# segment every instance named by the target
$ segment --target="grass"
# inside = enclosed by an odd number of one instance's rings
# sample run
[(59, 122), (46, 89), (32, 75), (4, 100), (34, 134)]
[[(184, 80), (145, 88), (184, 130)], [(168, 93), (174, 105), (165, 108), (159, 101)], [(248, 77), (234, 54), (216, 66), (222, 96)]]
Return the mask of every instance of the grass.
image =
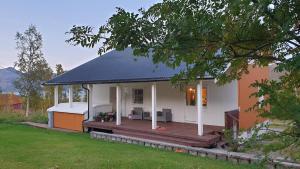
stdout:
[(129, 168), (170, 169), (182, 168), (187, 169), (206, 169), (210, 168), (215, 169), (246, 169), (255, 168), (258, 166), (248, 165), (235, 165), (232, 163), (220, 160), (215, 160), (207, 158), (196, 157), (185, 154), (165, 151), (142, 146), (108, 142), (90, 139), (88, 134), (76, 133), (66, 133), (44, 129), (34, 128), (27, 126), (18, 124), (0, 123), (0, 168), (7, 168), (11, 169), (18, 168), (32, 169), (37, 168), (90, 168), (88, 169), (97, 168), (112, 169), (116, 168), (125, 169)]
[(48, 115), (46, 113), (38, 112), (34, 112), (36, 113), (32, 113), (29, 117), (29, 120), (28, 121), (39, 123), (42, 123), (47, 124), (48, 122)]
[(16, 112), (9, 110), (0, 110), (0, 122), (12, 123), (19, 122), (29, 121), (33, 122), (42, 123), (46, 123), (48, 122), (48, 118), (46, 113), (38, 112), (36, 112), (30, 113), (28, 117), (27, 118), (23, 112)]

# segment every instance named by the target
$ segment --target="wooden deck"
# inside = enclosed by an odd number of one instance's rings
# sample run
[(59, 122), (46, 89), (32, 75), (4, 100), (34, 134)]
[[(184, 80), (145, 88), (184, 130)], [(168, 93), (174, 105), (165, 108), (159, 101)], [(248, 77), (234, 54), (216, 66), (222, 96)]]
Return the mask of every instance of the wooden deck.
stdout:
[(118, 126), (113, 122), (97, 122), (93, 121), (89, 122), (84, 122), (83, 126), (92, 130), (96, 130), (111, 133), (142, 138), (146, 139), (162, 141), (179, 144), (196, 147), (214, 147), (221, 138), (223, 127), (215, 126), (204, 125), (204, 136), (197, 136), (197, 125), (195, 124), (184, 123), (172, 122), (165, 123), (159, 122), (157, 124), (159, 129), (153, 130), (151, 128), (151, 121), (139, 120), (130, 120), (126, 118), (122, 118), (122, 124)]

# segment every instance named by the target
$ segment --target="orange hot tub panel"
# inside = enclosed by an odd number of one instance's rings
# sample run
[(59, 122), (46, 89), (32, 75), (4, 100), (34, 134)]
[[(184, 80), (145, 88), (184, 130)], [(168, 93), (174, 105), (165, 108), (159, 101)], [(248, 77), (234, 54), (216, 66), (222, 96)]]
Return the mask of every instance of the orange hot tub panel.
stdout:
[(84, 119), (84, 115), (82, 114), (67, 113), (63, 112), (54, 112), (53, 117), (53, 124), (54, 128), (58, 128), (71, 130), (76, 131), (82, 131), (82, 123)]

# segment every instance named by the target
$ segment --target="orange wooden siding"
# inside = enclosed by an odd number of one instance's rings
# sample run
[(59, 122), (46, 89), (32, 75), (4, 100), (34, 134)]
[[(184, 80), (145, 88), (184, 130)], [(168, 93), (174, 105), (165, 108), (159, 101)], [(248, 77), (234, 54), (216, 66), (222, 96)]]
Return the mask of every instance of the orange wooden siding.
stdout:
[(60, 112), (54, 112), (53, 118), (53, 122), (54, 128), (59, 128), (71, 130), (78, 131), (82, 131), (82, 122), (84, 119), (84, 115), (80, 114), (75, 114)]
[(249, 66), (249, 74), (244, 74), (240, 80), (238, 82), (238, 87), (239, 91), (238, 98), (238, 104), (240, 108), (240, 114), (239, 118), (240, 118), (239, 122), (240, 128), (245, 129), (247, 129), (251, 127), (257, 122), (261, 122), (265, 120), (264, 118), (258, 117), (258, 112), (254, 111), (248, 112), (250, 111), (246, 111), (246, 110), (254, 105), (258, 100), (258, 98), (254, 97), (249, 98), (250, 95), (258, 90), (259, 89), (251, 87), (249, 86), (257, 80), (260, 81), (263, 79), (268, 79), (269, 77), (269, 68), (267, 67), (257, 67), (253, 68), (252, 66)]

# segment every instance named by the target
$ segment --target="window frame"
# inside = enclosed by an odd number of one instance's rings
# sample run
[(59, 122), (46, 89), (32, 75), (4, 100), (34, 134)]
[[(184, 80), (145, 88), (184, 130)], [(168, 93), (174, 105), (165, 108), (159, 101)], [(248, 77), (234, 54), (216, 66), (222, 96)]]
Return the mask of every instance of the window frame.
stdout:
[[(186, 102), (186, 106), (197, 106), (197, 88), (192, 86), (188, 86), (190, 87), (187, 87), (185, 93), (186, 93), (185, 98)], [(207, 107), (208, 103), (208, 87), (206, 86), (202, 86), (202, 105), (203, 107)], [(190, 91), (194, 91), (194, 94), (193, 92), (195, 99), (193, 100), (191, 98), (192, 98), (192, 95), (187, 93)], [(206, 96), (205, 94), (206, 102), (205, 104), (204, 102), (204, 97), (203, 92), (204, 94), (203, 90), (205, 89), (206, 91)], [(192, 100), (188, 100), (190, 99), (191, 99)]]
[[(133, 104), (143, 104), (144, 102), (144, 90), (141, 88), (133, 88), (132, 91), (132, 100)], [(139, 93), (140, 92), (142, 93)]]
[[(188, 88), (187, 86), (185, 93), (186, 93), (185, 97), (186, 101), (186, 106), (196, 106), (197, 104), (197, 89), (195, 87), (189, 86)], [(188, 93), (194, 91), (194, 96), (195, 98), (193, 102), (191, 99), (192, 95)]]
[[(208, 105), (208, 87), (206, 86), (202, 86), (202, 107), (207, 107)], [(206, 96), (205, 100), (206, 98), (206, 103), (204, 103), (204, 94), (203, 96), (204, 92), (203, 93), (203, 91), (205, 88), (206, 92), (205, 98)]]

